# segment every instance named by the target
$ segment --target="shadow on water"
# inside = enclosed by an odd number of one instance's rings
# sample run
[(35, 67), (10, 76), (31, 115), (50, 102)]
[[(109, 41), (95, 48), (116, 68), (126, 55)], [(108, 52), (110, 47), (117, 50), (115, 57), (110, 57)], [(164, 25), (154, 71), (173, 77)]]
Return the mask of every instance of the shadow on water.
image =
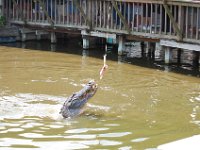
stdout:
[[(168, 72), (173, 72), (191, 76), (200, 77), (200, 67), (198, 66), (196, 67), (192, 65), (192, 61), (189, 62), (185, 56), (182, 56), (182, 63), (180, 63), (177, 59), (168, 65), (165, 64), (163, 59), (164, 56), (160, 55), (156, 57), (152, 58), (152, 56), (150, 56), (148, 52), (143, 52), (140, 47), (133, 48), (129, 46), (126, 46), (126, 49), (130, 49), (122, 56), (118, 56), (117, 51), (117, 47), (115, 46), (111, 46), (111, 47), (107, 52), (107, 59), (110, 60), (117, 61), (120, 63), (126, 63), (154, 69), (162, 70)], [(81, 37), (74, 37), (72, 38), (58, 39), (56, 44), (51, 44), (49, 40), (33, 41), (28, 41), (24, 43), (20, 42), (4, 44), (1, 45), (12, 47), (15, 47), (29, 49), (36, 50), (49, 51), (61, 53), (65, 53), (78, 55), (87, 56), (93, 57), (101, 59), (105, 52), (105, 46), (100, 45), (96, 48), (93, 48), (89, 50), (83, 50), (82, 45), (82, 41)], [(187, 51), (185, 55), (192, 55), (188, 52)]]

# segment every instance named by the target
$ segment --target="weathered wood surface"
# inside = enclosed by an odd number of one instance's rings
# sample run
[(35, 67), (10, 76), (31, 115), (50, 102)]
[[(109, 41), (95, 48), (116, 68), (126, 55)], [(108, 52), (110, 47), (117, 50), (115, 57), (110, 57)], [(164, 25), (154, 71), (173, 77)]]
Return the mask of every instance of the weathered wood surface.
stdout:
[[(48, 28), (52, 28), (52, 30), (56, 30), (62, 28), (62, 30), (84, 30), (119, 34), (124, 34), (135, 37), (138, 36), (151, 39), (168, 39), (181, 40), (184, 42), (200, 43), (200, 38), (199, 34), (200, 30), (200, 2), (192, 1), (168, 0), (122, 0), (69, 0), (26, 0), (28, 1), (16, 0), (4, 0), (4, 14), (10, 23), (21, 25), (26, 25), (34, 27), (41, 27), (41, 29)], [(16, 10), (16, 4), (18, 7)]]
[(14, 27), (0, 27), (0, 35), (1, 37), (5, 37), (14, 36), (12, 37), (17, 36), (19, 35), (19, 31), (18, 28)]

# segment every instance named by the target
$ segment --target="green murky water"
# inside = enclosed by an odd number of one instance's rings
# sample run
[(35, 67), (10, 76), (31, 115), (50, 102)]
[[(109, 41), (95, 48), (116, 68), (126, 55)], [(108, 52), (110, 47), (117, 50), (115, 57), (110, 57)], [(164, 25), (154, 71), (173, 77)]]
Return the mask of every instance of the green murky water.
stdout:
[[(62, 53), (57, 53), (45, 51), (36, 51), (25, 49), (2, 47), (1, 45), (0, 50), (0, 149), (4, 150), (31, 149), (65, 150), (72, 149), (109, 149), (130, 150), (134, 149), (139, 150), (155, 148), (159, 145), (168, 142), (197, 134), (200, 134), (200, 82), (199, 78), (152, 69), (137, 66), (109, 60), (107, 62), (109, 67), (103, 79), (99, 81), (99, 71), (102, 66), (103, 60), (84, 55), (84, 56)], [(98, 82), (99, 88), (95, 96), (89, 102), (83, 115), (73, 119), (63, 119), (59, 113), (61, 107), (66, 98), (74, 92), (79, 91), (89, 79), (94, 79)]]

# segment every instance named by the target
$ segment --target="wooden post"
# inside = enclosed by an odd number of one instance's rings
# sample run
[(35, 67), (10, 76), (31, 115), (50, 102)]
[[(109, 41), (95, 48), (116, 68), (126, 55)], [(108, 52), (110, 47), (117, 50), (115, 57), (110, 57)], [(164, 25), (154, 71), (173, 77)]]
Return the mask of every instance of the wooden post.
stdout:
[(36, 32), (36, 38), (37, 40), (41, 40), (41, 35), (39, 31), (37, 29)]
[(26, 33), (22, 33), (21, 40), (23, 42), (27, 41), (26, 40)]
[(83, 41), (83, 49), (89, 49), (89, 37), (83, 35), (82, 37)]
[(185, 15), (184, 11), (184, 7), (180, 5), (178, 9), (178, 22), (179, 28), (182, 32), (183, 31), (185, 22), (185, 17), (184, 19), (181, 17), (185, 16), (184, 13)]
[(172, 52), (170, 51), (172, 51), (171, 47), (164, 47), (165, 51), (165, 63), (168, 64), (171, 62), (172, 56)]
[(54, 44), (58, 41), (57, 40), (55, 32), (51, 32), (51, 43)]
[(177, 63), (180, 64), (181, 64), (181, 55), (182, 51), (183, 50), (179, 49), (177, 51)]
[(118, 35), (118, 55), (122, 55), (123, 53), (124, 48), (125, 50), (125, 43), (124, 38), (121, 34), (119, 37)]
[(198, 55), (200, 55), (199, 51), (193, 51), (193, 64), (194, 68), (198, 68), (199, 66), (199, 60), (200, 56)]

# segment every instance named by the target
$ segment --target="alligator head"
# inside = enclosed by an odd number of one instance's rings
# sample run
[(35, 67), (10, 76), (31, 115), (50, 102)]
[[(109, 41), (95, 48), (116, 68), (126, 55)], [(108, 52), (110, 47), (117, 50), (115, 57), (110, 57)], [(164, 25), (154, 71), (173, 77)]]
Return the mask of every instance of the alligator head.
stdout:
[(97, 89), (97, 84), (93, 81), (91, 81), (85, 85), (83, 89), (78, 92), (73, 94), (69, 97), (67, 99), (63, 105), (60, 112), (64, 118), (69, 118), (74, 117), (82, 113), (83, 112), (83, 108), (84, 106), (92, 96), (96, 93)]

